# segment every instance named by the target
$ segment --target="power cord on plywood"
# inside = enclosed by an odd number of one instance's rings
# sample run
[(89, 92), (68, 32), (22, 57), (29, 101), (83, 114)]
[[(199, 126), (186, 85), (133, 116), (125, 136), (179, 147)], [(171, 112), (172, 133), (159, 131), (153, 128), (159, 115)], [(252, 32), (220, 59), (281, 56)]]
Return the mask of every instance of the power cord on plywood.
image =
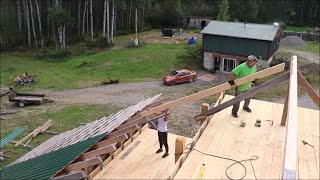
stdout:
[[(214, 157), (231, 161), (235, 162), (234, 163), (227, 167), (225, 171), (226, 176), (231, 180), (241, 180), (246, 176), (247, 170), (246, 166), (241, 162), (250, 161), (253, 172), (256, 180), (258, 180), (257, 179), (254, 168), (252, 162), (254, 160), (256, 160), (260, 157), (253, 155), (255, 156), (252, 156), (248, 159), (246, 159), (238, 161), (231, 158), (224, 157), (211, 154), (205, 153), (194, 148), (188, 148), (189, 145), (192, 146), (192, 143), (189, 143), (186, 147), (185, 149), (190, 149), (190, 152), (194, 150), (204, 155)], [(237, 164), (238, 164), (239, 164), (244, 168), (245, 172), (243, 176), (239, 179), (235, 179), (229, 176), (228, 173), (228, 169)], [(182, 154), (184, 154), (183, 152)]]

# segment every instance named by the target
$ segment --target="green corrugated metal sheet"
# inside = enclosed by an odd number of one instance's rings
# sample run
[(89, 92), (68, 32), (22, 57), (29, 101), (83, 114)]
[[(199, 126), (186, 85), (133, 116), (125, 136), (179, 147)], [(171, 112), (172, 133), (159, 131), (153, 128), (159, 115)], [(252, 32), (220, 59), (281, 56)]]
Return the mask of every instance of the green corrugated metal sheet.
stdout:
[(237, 55), (247, 56), (251, 54), (256, 56), (257, 57), (261, 56), (264, 60), (268, 57), (268, 47), (270, 43), (269, 41), (265, 41), (249, 39), (245, 39), (229, 37), (213, 35), (204, 34), (203, 39), (203, 47), (204, 51), (223, 53)]
[(86, 150), (97, 142), (107, 134), (105, 133), (98, 136), (93, 137), (75, 144), (65, 147), (49, 153), (15, 164), (1, 169), (0, 174), (0, 180), (11, 179), (48, 179), (58, 171), (63, 168), (76, 158), (86, 151)]
[(10, 133), (6, 136), (0, 140), (0, 148), (3, 148), (4, 144), (5, 145), (21, 134), (25, 129), (20, 127), (16, 128)]
[(216, 21), (212, 21), (200, 32), (203, 34), (207, 34), (224, 36), (241, 38), (252, 39), (271, 41), (273, 41), (274, 38), (279, 28), (278, 26), (262, 24), (257, 24), (247, 23), (245, 28), (244, 23), (234, 22)]

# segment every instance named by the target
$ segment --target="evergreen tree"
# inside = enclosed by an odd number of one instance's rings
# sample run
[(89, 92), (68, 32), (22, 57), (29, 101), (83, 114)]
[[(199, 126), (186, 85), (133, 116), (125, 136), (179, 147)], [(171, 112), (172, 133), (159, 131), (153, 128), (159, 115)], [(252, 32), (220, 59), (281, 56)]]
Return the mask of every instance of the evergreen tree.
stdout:
[(224, 21), (228, 21), (229, 19), (229, 15), (228, 13), (229, 9), (229, 5), (228, 0), (221, 0), (220, 4), (219, 5), (219, 9), (217, 17), (217, 20)]

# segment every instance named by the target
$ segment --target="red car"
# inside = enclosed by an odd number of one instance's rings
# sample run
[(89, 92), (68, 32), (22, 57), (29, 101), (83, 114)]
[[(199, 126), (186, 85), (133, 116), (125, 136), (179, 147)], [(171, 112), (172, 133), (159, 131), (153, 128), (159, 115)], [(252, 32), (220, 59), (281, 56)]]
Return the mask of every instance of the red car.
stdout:
[(172, 71), (172, 72), (168, 74), (163, 77), (163, 84), (167, 85), (171, 85), (172, 86), (179, 83), (188, 82), (194, 82), (196, 80), (197, 76), (196, 72), (192, 70), (180, 69), (182, 70), (178, 70)]

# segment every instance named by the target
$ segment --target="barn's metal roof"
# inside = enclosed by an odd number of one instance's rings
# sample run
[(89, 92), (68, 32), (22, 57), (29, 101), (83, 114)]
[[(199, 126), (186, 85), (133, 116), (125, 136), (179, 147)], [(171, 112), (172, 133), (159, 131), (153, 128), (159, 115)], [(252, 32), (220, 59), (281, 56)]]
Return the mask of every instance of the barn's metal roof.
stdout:
[(257, 24), (247, 23), (245, 26), (245, 23), (234, 22), (218, 21), (211, 21), (201, 32), (202, 34), (206, 34), (224, 36), (240, 38), (253, 39), (270, 41), (274, 41), (273, 40), (279, 28), (279, 26), (270, 25), (262, 24)]

